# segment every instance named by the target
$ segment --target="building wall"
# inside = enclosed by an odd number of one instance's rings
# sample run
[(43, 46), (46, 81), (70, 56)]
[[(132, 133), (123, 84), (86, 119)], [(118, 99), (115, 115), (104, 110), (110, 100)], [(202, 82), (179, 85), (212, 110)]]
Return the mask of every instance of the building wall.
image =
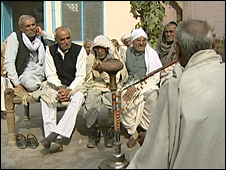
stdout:
[[(122, 44), (120, 40), (121, 36), (125, 33), (127, 32), (131, 32), (138, 21), (134, 18), (130, 12), (130, 1), (104, 1), (104, 35), (108, 36), (111, 39), (115, 38), (118, 39), (119, 43)], [(53, 11), (52, 5), (52, 1), (46, 1), (46, 31), (49, 32), (53, 32), (53, 29), (52, 12), (55, 12), (56, 21), (55, 22), (56, 27), (58, 27), (62, 25), (61, 11), (61, 1), (55, 1), (55, 10)], [(78, 44), (83, 43), (81, 42), (77, 42)]]
[[(192, 19), (198, 19), (207, 20), (215, 29), (216, 37), (219, 38), (225, 37), (225, 1), (176, 1), (183, 11), (183, 20)], [(130, 1), (104, 1), (104, 34), (110, 38), (110, 39), (114, 38), (118, 39), (120, 44), (122, 44), (120, 40), (122, 34), (127, 32), (131, 32), (139, 21), (134, 18), (130, 12)], [(55, 1), (55, 10), (52, 9), (52, 1), (45, 1), (46, 11), (44, 12), (46, 20), (46, 31), (53, 32), (53, 28), (52, 13), (55, 12), (56, 19), (55, 23), (54, 23), (56, 27), (61, 26), (62, 19), (61, 16), (61, 1)], [(171, 21), (176, 21), (177, 18), (175, 9), (170, 6), (166, 6), (166, 16), (164, 20), (164, 25)]]
[(216, 38), (220, 38), (220, 39), (224, 37), (225, 39), (225, 1), (183, 1), (183, 20), (192, 19), (197, 19), (206, 20), (215, 28), (214, 32), (216, 33)]
[(165, 11), (166, 17), (164, 19), (164, 25), (165, 25), (170, 22), (173, 21), (177, 22), (177, 14), (175, 9), (174, 8), (173, 9), (171, 5), (167, 5), (166, 7), (165, 5)]
[(116, 38), (114, 39), (118, 39), (120, 45), (121, 44), (123, 43), (120, 40), (121, 36), (125, 33), (131, 32), (139, 21), (134, 18), (133, 17), (132, 13), (128, 12), (130, 11), (130, 1), (104, 1), (104, 9), (105, 17), (104, 15), (105, 31), (105, 35), (109, 37), (111, 39)]

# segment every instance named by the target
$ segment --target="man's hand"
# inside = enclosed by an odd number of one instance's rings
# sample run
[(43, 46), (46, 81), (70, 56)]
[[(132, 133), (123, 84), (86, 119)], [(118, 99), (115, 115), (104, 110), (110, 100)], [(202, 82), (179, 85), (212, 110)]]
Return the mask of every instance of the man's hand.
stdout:
[(22, 84), (19, 84), (14, 87), (17, 88), (24, 90), (25, 92), (26, 90)]
[(43, 29), (39, 26), (37, 26), (36, 29), (36, 35), (42, 36), (44, 32)]
[(92, 67), (92, 68), (100, 73), (104, 72), (103, 71), (100, 67), (100, 62), (94, 62), (93, 66)]
[(58, 90), (58, 94), (57, 97), (59, 101), (63, 102), (64, 101), (68, 101), (69, 99), (69, 97), (68, 96), (71, 90), (72, 89), (64, 89), (62, 88)]
[(131, 100), (133, 96), (136, 91), (136, 89), (134, 85), (133, 85), (129, 87), (128, 86), (127, 90), (123, 96), (123, 100), (126, 102)]

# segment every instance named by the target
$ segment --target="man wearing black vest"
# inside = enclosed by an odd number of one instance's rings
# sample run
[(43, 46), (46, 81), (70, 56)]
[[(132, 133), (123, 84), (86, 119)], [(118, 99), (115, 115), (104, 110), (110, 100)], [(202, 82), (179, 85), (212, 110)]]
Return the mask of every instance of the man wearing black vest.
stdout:
[(44, 145), (44, 149), (40, 152), (43, 154), (53, 153), (63, 150), (61, 142), (62, 137), (70, 138), (71, 135), (76, 122), (77, 115), (85, 99), (83, 93), (79, 92), (75, 92), (73, 95), (69, 94), (74, 88), (83, 84), (85, 80), (86, 74), (86, 62), (87, 54), (85, 50), (82, 46), (75, 44), (71, 42), (71, 32), (66, 26), (60, 26), (55, 31), (55, 41), (58, 43), (46, 49), (45, 71), (47, 82), (51, 84), (53, 88), (52, 93), (57, 100), (62, 102), (71, 100), (64, 114), (60, 120), (57, 125), (57, 109), (55, 105), (50, 105), (42, 98), (40, 99), (42, 108), (42, 112), (44, 132), (45, 138), (40, 142)]
[[(7, 44), (5, 54), (4, 66), (7, 73), (7, 77), (8, 77), (15, 88), (19, 88), (31, 92), (37, 90), (41, 84), (41, 83), (45, 78), (43, 65), (45, 58), (45, 48), (40, 36), (37, 35), (37, 28), (35, 18), (29, 15), (21, 15), (18, 22), (20, 29), (20, 31), (15, 32), (11, 33), (7, 40)], [(54, 36), (51, 37), (47, 37), (47, 39), (51, 39), (54, 43)]]

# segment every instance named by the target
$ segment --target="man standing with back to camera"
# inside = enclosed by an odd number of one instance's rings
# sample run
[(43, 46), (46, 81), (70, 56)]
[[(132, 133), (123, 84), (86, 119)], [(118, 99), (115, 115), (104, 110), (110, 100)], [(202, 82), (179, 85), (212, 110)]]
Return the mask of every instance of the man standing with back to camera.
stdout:
[(225, 79), (225, 63), (222, 62), (222, 57), (215, 52), (212, 48), (214, 41), (212, 29), (207, 22), (199, 20), (190, 20), (182, 22), (177, 28), (175, 39), (175, 48), (180, 64), (175, 65), (173, 71), (173, 76), (160, 88), (158, 101), (155, 108), (152, 118), (152, 122), (147, 130), (143, 145), (138, 150), (129, 164), (128, 169), (143, 169), (147, 168), (152, 169), (225, 169)]

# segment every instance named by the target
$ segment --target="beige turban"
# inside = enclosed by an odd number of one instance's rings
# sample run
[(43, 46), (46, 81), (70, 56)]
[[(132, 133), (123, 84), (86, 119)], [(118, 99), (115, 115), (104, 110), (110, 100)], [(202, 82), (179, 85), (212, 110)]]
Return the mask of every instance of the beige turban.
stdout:
[(121, 41), (124, 45), (124, 41), (129, 38), (130, 38), (130, 33), (126, 33), (124, 34), (123, 34), (121, 38)]
[(133, 31), (130, 36), (130, 38), (132, 42), (137, 38), (141, 36), (146, 37), (144, 38), (148, 39), (148, 36), (147, 35), (141, 27), (140, 28), (133, 30)]
[(109, 38), (103, 35), (98, 35), (100, 36), (97, 36), (94, 40), (92, 44), (92, 49), (97, 46), (104, 47), (104, 48), (108, 48), (109, 53), (113, 53), (115, 52), (115, 48), (113, 44)]

